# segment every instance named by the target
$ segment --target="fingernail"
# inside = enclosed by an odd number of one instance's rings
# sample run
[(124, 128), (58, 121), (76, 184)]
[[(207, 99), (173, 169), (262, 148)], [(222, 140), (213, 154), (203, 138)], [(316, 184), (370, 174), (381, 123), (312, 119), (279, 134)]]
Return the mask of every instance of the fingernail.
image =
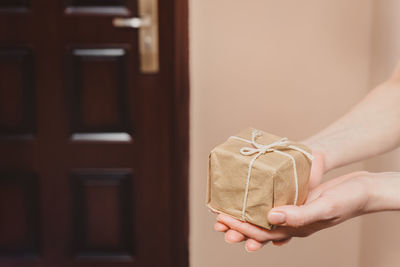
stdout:
[(252, 251), (248, 250), (247, 246), (244, 246), (246, 251), (249, 253), (253, 253), (255, 251)]
[(286, 215), (284, 213), (280, 212), (270, 212), (268, 216), (268, 220), (274, 224), (281, 224), (285, 222), (286, 220)]

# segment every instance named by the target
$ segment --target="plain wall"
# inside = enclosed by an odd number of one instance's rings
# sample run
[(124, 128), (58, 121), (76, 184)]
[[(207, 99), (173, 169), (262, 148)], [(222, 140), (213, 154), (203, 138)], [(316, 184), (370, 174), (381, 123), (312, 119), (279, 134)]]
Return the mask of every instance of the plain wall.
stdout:
[[(223, 234), (213, 231), (215, 215), (209, 212), (205, 206), (208, 151), (245, 127), (251, 126), (295, 140), (300, 140), (318, 131), (343, 114), (367, 92), (369, 84), (372, 8), (372, 0), (312, 0), (300, 1), (250, 0), (190, 0), (191, 115), (190, 204), (190, 261), (192, 267), (295, 266), (359, 266), (361, 219), (355, 219), (318, 233), (306, 239), (296, 239), (280, 249), (269, 245), (258, 253), (246, 253), (242, 245), (230, 245), (224, 242)], [(364, 165), (360, 163), (328, 174), (333, 177), (345, 172), (362, 169)]]
[[(400, 1), (396, 0), (374, 0), (373, 11), (371, 65), (371, 87), (375, 86), (388, 78), (400, 57)], [(361, 256), (361, 267), (387, 267), (400, 266), (400, 229), (399, 231), (400, 216), (400, 212), (387, 212), (368, 215), (363, 217), (362, 221)], [(370, 171), (378, 172), (393, 171), (400, 171), (400, 149), (396, 150), (374, 158), (366, 162), (366, 168)]]

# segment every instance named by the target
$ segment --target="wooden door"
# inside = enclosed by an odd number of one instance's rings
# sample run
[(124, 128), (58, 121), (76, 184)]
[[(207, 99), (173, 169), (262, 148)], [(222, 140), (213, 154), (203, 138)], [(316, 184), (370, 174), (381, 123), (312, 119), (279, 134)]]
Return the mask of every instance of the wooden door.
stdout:
[(184, 8), (183, 1), (159, 1), (160, 53), (160, 71), (155, 74), (142, 74), (139, 69), (138, 34), (136, 29), (114, 28), (111, 22), (115, 16), (137, 16), (137, 1), (131, 0), (1, 0), (0, 5), (0, 266), (38, 266), (43, 267), (68, 266), (185, 266), (187, 262), (186, 177), (187, 153), (187, 71), (183, 69), (187, 61), (185, 46), (186, 17), (176, 19)]

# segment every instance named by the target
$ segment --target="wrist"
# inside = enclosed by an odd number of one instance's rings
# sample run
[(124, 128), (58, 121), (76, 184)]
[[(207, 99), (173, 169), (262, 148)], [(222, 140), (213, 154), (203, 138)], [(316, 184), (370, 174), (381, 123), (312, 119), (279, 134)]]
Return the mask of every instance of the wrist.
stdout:
[(366, 172), (365, 171), (365, 176), (363, 177), (362, 178), (365, 190), (366, 190), (366, 194), (367, 198), (365, 205), (363, 207), (362, 213), (369, 213), (377, 211), (378, 205), (377, 206), (379, 196), (378, 195), (374, 187), (376, 186), (374, 183), (374, 179), (370, 177), (370, 173)]
[(315, 158), (319, 158), (319, 159), (322, 163), (323, 170), (321, 171), (324, 173), (330, 170), (331, 169), (329, 165), (327, 163), (327, 159), (328, 157), (324, 147), (318, 142), (310, 139), (307, 139), (302, 142), (302, 143), (312, 150), (312, 153)]
[(365, 213), (369, 213), (373, 212), (395, 210), (400, 210), (400, 173), (392, 172), (388, 172), (384, 173), (369, 173), (365, 178), (368, 200), (365, 206)]

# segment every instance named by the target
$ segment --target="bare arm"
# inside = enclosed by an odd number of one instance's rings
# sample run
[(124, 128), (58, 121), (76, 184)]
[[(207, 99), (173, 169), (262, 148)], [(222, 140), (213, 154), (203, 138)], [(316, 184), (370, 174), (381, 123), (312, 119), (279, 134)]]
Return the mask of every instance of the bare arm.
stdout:
[(393, 149), (400, 145), (400, 69), (397, 69), (390, 79), (374, 89), (346, 114), (341, 118), (320, 132), (305, 141), (313, 150), (321, 153), (325, 159), (325, 171), (344, 165), (376, 155), (380, 154)]
[(357, 172), (348, 174), (319, 185), (322, 176), (325, 171), (376, 155), (380, 154), (395, 148), (400, 145), (400, 63), (390, 79), (374, 89), (346, 114), (341, 118), (320, 132), (304, 141), (313, 151), (315, 157), (311, 171), (310, 182), (311, 191), (305, 204), (301, 206), (282, 206), (273, 208), (268, 215), (268, 220), (273, 224), (278, 225), (277, 229), (270, 231), (264, 230), (250, 224), (242, 222), (222, 214), (218, 215), (218, 222), (214, 225), (217, 231), (225, 232), (225, 237), (228, 242), (235, 243), (246, 240), (245, 248), (250, 251), (257, 250), (270, 241), (277, 245), (281, 245), (289, 241), (291, 237), (303, 237), (328, 227), (335, 225), (353, 217), (367, 213), (388, 210), (400, 210), (400, 173), (379, 173)]

